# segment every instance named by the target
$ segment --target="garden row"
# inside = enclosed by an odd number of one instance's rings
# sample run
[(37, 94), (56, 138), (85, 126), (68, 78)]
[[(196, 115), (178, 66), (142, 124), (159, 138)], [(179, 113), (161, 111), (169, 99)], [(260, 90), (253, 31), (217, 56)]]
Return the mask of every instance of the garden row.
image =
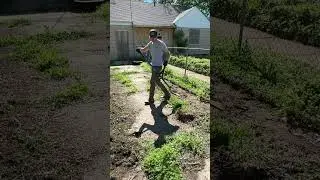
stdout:
[[(220, 78), (226, 83), (230, 84), (236, 88), (240, 88), (244, 89), (249, 93), (254, 95), (264, 102), (268, 103), (280, 109), (283, 114), (288, 117), (289, 123), (307, 128), (320, 133), (320, 74), (318, 70), (296, 59), (273, 53), (263, 49), (254, 49), (247, 44), (243, 48), (240, 56), (238, 50), (237, 42), (229, 39), (219, 40), (214, 40), (210, 43), (215, 44), (211, 51), (213, 55), (211, 61), (207, 59), (188, 58), (193, 62), (188, 64), (187, 69), (206, 75), (208, 75), (211, 63), (212, 73)], [(184, 68), (185, 64), (185, 57), (173, 57), (170, 61), (171, 64)]]

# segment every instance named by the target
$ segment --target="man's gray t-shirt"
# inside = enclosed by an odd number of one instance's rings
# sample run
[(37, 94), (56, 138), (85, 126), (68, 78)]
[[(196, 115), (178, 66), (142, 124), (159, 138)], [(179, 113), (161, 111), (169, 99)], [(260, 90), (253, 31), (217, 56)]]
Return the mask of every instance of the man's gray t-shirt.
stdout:
[(148, 49), (149, 48), (152, 58), (151, 66), (162, 66), (163, 64), (163, 53), (168, 51), (167, 48), (166, 44), (162, 41), (158, 39), (154, 42), (150, 41), (147, 45)]

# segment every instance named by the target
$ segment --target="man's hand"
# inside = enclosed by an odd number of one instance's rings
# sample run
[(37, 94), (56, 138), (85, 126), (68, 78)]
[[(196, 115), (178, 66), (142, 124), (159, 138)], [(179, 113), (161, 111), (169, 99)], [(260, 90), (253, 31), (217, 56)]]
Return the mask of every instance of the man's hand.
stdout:
[(144, 53), (148, 51), (149, 49), (149, 47), (148, 47), (150, 43), (149, 43), (144, 47), (140, 48), (141, 53)]
[(163, 62), (164, 66), (167, 66), (168, 62), (170, 58), (170, 52), (168, 51), (166, 52), (164, 52), (163, 57)]
[(166, 66), (167, 66), (168, 62), (169, 61), (164, 61), (163, 65)]

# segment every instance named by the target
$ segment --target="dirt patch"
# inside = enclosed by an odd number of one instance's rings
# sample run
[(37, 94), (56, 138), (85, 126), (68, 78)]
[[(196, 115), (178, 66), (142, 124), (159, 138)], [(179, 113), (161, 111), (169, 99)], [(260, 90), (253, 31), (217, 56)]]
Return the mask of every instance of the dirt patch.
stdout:
[(127, 131), (130, 129), (132, 124), (133, 124), (138, 110), (129, 106), (128, 101), (125, 90), (120, 84), (112, 80), (110, 84), (111, 85), (110, 94), (111, 94), (110, 105), (111, 109), (110, 110), (111, 141), (111, 176), (117, 179), (121, 179), (129, 170), (134, 169), (135, 165), (137, 164), (139, 144), (135, 139), (127, 135)]
[[(1, 48), (1, 68), (0, 78), (1, 84), (1, 106), (0, 115), (3, 120), (0, 124), (1, 132), (0, 138), (1, 142), (0, 164), (2, 168), (0, 172), (0, 179), (29, 179), (33, 177), (46, 178), (83, 178), (106, 179), (107, 164), (107, 153), (108, 117), (106, 113), (106, 108), (108, 93), (108, 60), (106, 56), (106, 47), (108, 42), (104, 23), (96, 23), (91, 26), (95, 35), (89, 39), (81, 39), (75, 42), (71, 41), (60, 44), (56, 44), (62, 55), (68, 58), (72, 70), (81, 72), (83, 80), (89, 89), (89, 95), (82, 100), (74, 102), (69, 106), (59, 109), (54, 108), (46, 100), (78, 80), (70, 78), (59, 81), (52, 80), (20, 61), (9, 61), (5, 53), (12, 52), (7, 48)], [(55, 21), (56, 17), (49, 13), (33, 16), (37, 19), (31, 19), (32, 25), (17, 29), (13, 32), (20, 35), (29, 34), (27, 30), (40, 30), (38, 25), (47, 21)], [(57, 22), (60, 29), (68, 31), (72, 17), (67, 21), (61, 21)], [(73, 18), (74, 23), (83, 21), (82, 17)], [(8, 31), (0, 31), (6, 33)]]
[(178, 112), (177, 116), (178, 120), (184, 123), (192, 122), (195, 118), (195, 116), (191, 114), (184, 114), (180, 112)]

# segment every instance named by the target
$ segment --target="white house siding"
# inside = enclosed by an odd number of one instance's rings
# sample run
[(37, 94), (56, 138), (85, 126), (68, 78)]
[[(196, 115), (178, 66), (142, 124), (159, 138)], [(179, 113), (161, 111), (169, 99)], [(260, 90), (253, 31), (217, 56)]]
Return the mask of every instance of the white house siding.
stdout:
[[(199, 29), (200, 31), (199, 44), (188, 44), (188, 47), (191, 48), (197, 48), (210, 49), (210, 29)], [(189, 50), (188, 52), (190, 55), (195, 54), (209, 54), (209, 51), (205, 50)], [(178, 28), (176, 29), (180, 29), (184, 32), (185, 38), (188, 38), (189, 40), (189, 28)]]

